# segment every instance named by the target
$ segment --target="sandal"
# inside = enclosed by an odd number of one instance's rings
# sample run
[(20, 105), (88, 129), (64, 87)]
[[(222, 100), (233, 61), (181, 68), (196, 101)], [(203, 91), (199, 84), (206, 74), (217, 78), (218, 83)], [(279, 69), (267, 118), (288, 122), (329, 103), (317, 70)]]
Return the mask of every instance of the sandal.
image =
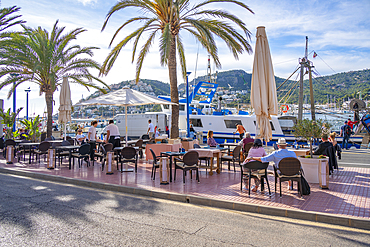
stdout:
[(257, 192), (258, 187), (257, 186), (253, 186), (252, 191), (253, 192)]

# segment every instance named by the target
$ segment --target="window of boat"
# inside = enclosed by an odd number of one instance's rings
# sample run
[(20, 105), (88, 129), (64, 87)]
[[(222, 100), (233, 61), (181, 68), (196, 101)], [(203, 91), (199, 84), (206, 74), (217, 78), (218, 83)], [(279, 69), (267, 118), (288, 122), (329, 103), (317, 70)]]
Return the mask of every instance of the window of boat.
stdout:
[(169, 105), (163, 105), (163, 108), (167, 110), (169, 109)]
[(194, 118), (190, 119), (192, 124), (193, 124), (193, 127), (203, 127), (201, 119), (192, 119)]
[(179, 106), (179, 110), (182, 111), (186, 110), (185, 109), (185, 105), (181, 104)]
[(242, 124), (241, 120), (224, 120), (226, 128), (229, 128), (236, 129), (236, 125), (239, 124), (241, 124), (242, 126)]
[[(270, 120), (270, 124), (272, 131), (275, 131), (275, 128), (272, 122)], [(256, 126), (256, 121), (254, 121), (254, 125)]]

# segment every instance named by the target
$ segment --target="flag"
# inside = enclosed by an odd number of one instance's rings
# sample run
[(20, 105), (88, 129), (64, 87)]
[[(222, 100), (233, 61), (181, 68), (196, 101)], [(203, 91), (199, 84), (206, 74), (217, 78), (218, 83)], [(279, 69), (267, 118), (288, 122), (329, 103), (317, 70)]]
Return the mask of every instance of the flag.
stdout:
[(313, 58), (317, 57), (317, 53), (315, 51), (313, 54)]

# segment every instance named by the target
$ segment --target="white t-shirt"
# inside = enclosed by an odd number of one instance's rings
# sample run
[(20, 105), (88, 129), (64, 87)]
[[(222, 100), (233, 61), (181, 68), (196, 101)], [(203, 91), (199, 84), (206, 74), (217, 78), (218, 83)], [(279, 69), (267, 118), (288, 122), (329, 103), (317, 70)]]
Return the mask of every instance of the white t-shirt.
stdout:
[(154, 134), (154, 127), (153, 123), (149, 123), (149, 132), (153, 132)]
[(155, 138), (159, 137), (160, 136), (160, 132), (157, 130), (155, 133)]
[(96, 141), (95, 137), (96, 135), (96, 128), (93, 126), (91, 126), (88, 131), (88, 137), (90, 137), (90, 139), (88, 140), (92, 141)]
[(81, 141), (78, 139), (86, 137), (83, 135), (85, 134), (80, 134), (82, 135), (76, 135), (76, 139), (79, 144), (80, 142), (81, 144), (82, 140)]
[(117, 126), (113, 124), (109, 124), (106, 128), (107, 132), (108, 130), (110, 131), (110, 135), (113, 136), (118, 136), (120, 135), (119, 130)]
[(110, 133), (110, 136), (116, 136), (116, 138), (119, 138), (120, 135), (119, 130), (117, 126), (113, 124), (109, 124), (106, 128), (107, 132), (109, 129)]

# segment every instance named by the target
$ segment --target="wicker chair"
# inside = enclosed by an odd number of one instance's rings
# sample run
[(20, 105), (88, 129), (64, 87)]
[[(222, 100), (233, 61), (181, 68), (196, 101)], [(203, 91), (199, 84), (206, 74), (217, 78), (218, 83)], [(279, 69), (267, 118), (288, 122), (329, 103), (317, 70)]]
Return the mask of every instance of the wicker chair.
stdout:
[(78, 153), (72, 153), (73, 160), (73, 164), (74, 166), (74, 161), (76, 157), (78, 159), (79, 167), (81, 167), (81, 159), (83, 159), (87, 162), (87, 166), (89, 166), (90, 162), (89, 160), (90, 156), (90, 144), (84, 144), (79, 148)]
[(123, 170), (123, 163), (135, 163), (135, 172), (137, 172), (137, 154), (135, 148), (131, 147), (124, 147), (121, 152), (121, 161), (120, 159), (121, 167), (121, 173)]
[(159, 158), (166, 157), (168, 156), (156, 156), (155, 152), (151, 149), (150, 150), (151, 154), (152, 154), (153, 159), (152, 170), (151, 177), (154, 181), (155, 179), (155, 177), (156, 169), (159, 168), (159, 164), (156, 163), (161, 159)]
[(249, 142), (249, 143), (244, 144), (242, 152), (243, 152), (244, 159), (247, 158), (249, 151), (253, 145), (254, 144), (253, 142)]
[(302, 198), (302, 186), (301, 182), (302, 172), (300, 161), (296, 158), (291, 157), (287, 158), (283, 158), (279, 163), (279, 168), (277, 168), (274, 164), (275, 180), (275, 193), (276, 191), (277, 179), (279, 178), (280, 193), (280, 197), (282, 197), (281, 190), (281, 182), (284, 181), (297, 181), (299, 188), (300, 193)]
[(235, 173), (236, 171), (235, 166), (235, 162), (238, 162), (240, 166), (240, 156), (241, 146), (236, 146), (233, 151), (232, 154), (232, 156), (228, 155), (222, 156), (221, 158), (221, 162), (226, 161), (228, 161), (228, 170), (230, 170), (230, 165), (231, 161), (233, 162), (234, 170)]
[[(263, 163), (259, 161), (252, 161), (240, 166), (241, 170), (241, 182), (240, 189), (242, 190), (243, 179), (247, 176), (249, 181), (248, 190), (248, 194), (250, 195), (251, 182), (251, 178), (258, 178), (258, 176), (260, 176), (263, 183), (265, 179), (268, 187), (270, 197), (271, 193), (269, 184), (267, 176), (267, 169), (269, 165), (269, 163)], [(261, 174), (257, 172), (261, 170), (264, 170), (264, 174)]]
[(198, 162), (199, 156), (198, 152), (194, 151), (190, 151), (186, 153), (185, 154), (182, 159), (178, 158), (175, 158), (174, 161), (174, 166), (175, 170), (174, 177), (174, 182), (176, 179), (176, 170), (179, 169), (183, 170), (183, 182), (185, 185), (185, 181), (186, 171), (190, 171), (191, 178), (192, 180), (192, 170), (195, 170), (196, 172), (196, 179), (198, 180), (198, 184), (200, 182), (199, 177), (198, 166)]
[[(100, 147), (100, 151), (101, 151), (100, 153), (96, 153), (95, 156), (96, 157), (100, 157), (102, 164), (102, 171), (104, 171), (104, 166), (106, 161), (107, 153), (112, 151), (113, 149), (113, 144), (111, 143), (108, 143), (104, 144), (104, 145)], [(114, 159), (118, 156), (114, 155), (113, 158)]]
[(135, 144), (134, 146), (139, 148), (140, 159), (141, 158), (143, 158), (143, 149), (142, 151), (143, 147), (143, 140), (141, 139), (139, 139)]
[(46, 155), (47, 154), (49, 149), (50, 149), (51, 145), (49, 142), (45, 141), (43, 142), (41, 142), (38, 148), (39, 149), (34, 150), (34, 152), (32, 153), (36, 154), (36, 161), (38, 158), (38, 160), (40, 164), (41, 156), (43, 153), (44, 155), (44, 162), (46, 158), (45, 154)]

